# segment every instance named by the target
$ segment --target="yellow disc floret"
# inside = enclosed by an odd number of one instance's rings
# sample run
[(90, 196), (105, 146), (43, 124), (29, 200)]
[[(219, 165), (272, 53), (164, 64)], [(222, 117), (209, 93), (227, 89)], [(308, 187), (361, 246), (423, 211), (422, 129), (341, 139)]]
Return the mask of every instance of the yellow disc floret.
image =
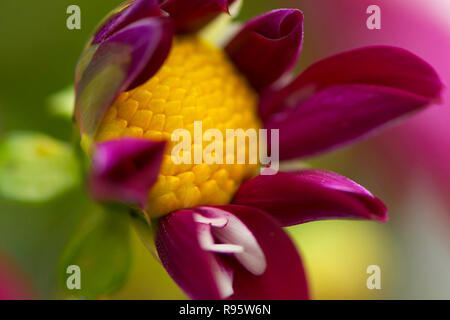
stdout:
[[(174, 164), (171, 157), (172, 148), (171, 135), (175, 129), (187, 129), (194, 138), (194, 121), (202, 121), (202, 132), (212, 128), (220, 130), (224, 137), (223, 145), (226, 144), (226, 129), (260, 129), (260, 124), (257, 117), (257, 95), (228, 59), (223, 51), (195, 37), (175, 39), (171, 53), (157, 74), (141, 86), (120, 95), (104, 116), (97, 133), (96, 142), (126, 137), (133, 137), (168, 141), (158, 180), (149, 193), (147, 213), (152, 217), (159, 217), (179, 209), (195, 207), (201, 205), (218, 205), (228, 203), (243, 180), (253, 174), (257, 166), (248, 164), (193, 164)], [(203, 148), (209, 144), (205, 143)]]

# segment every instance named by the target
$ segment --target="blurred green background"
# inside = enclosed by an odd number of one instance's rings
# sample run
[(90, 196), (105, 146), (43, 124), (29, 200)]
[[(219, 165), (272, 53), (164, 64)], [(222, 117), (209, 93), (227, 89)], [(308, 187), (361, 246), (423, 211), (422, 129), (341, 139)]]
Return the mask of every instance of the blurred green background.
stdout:
[[(82, 48), (94, 28), (105, 15), (122, 1), (118, 0), (48, 0), (34, 1), (0, 0), (0, 35), (1, 41), (0, 64), (0, 140), (13, 131), (40, 131), (63, 141), (70, 141), (72, 136), (72, 123), (48, 112), (48, 100), (50, 96), (72, 84), (75, 66)], [(404, 230), (402, 218), (394, 216), (389, 224), (383, 225), (367, 222), (331, 222), (313, 223), (289, 229), (301, 250), (310, 279), (314, 298), (346, 298), (353, 299), (423, 297), (435, 291), (432, 270), (420, 267), (418, 275), (410, 266), (423, 259), (410, 247), (404, 247), (411, 237), (405, 235), (416, 229), (410, 225)], [(0, 198), (0, 251), (10, 256), (31, 282), (37, 297), (45, 298), (63, 297), (59, 289), (56, 270), (59, 257), (80, 216), (96, 209), (81, 187), (57, 197), (47, 205), (26, 205)], [(132, 232), (133, 264), (130, 280), (113, 298), (176, 299), (185, 297)], [(352, 166), (350, 161), (355, 149), (351, 148), (327, 157), (314, 160), (312, 163), (326, 169), (332, 169), (358, 181), (386, 201), (392, 212), (403, 210), (389, 192), (389, 183), (381, 185), (372, 177), (380, 166), (376, 161)], [(288, 6), (288, 1), (263, 0), (246, 0), (239, 19), (244, 20), (274, 8)], [(366, 268), (372, 264), (378, 264), (383, 270), (383, 290), (368, 290), (365, 285), (367, 277)], [(318, 40), (311, 35), (304, 46), (299, 70), (314, 61), (319, 46)], [(67, 7), (73, 3), (81, 7), (81, 30), (70, 30), (66, 29)], [(412, 288), (410, 281), (417, 281), (421, 271), (428, 280)], [(441, 287), (435, 297), (450, 297), (449, 290)], [(305, 19), (305, 27), (312, 28), (314, 21)], [(448, 257), (444, 251), (433, 255), (439, 255), (441, 260)], [(413, 222), (423, 226), (419, 218)], [(444, 279), (442, 286), (446, 286), (448, 279)], [(436, 247), (433, 241), (428, 247)], [(305, 35), (313, 34), (310, 29)]]

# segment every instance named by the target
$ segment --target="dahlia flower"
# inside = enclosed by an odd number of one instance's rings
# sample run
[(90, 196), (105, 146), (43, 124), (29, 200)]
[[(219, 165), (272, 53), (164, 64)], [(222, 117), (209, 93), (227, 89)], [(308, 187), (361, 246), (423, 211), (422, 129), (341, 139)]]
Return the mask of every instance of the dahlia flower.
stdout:
[(155, 230), (156, 249), (162, 264), (175, 281), (193, 299), (305, 299), (309, 297), (306, 276), (298, 251), (282, 227), (321, 219), (342, 218), (387, 221), (386, 206), (362, 186), (338, 174), (317, 170), (304, 170), (293, 172), (274, 172), (269, 167), (258, 176), (258, 164), (174, 164), (170, 156), (172, 147), (171, 134), (179, 128), (193, 132), (195, 121), (202, 121), (204, 128), (231, 129), (279, 129), (279, 156), (281, 160), (297, 159), (330, 150), (356, 140), (392, 121), (419, 110), (440, 97), (441, 83), (434, 70), (425, 62), (410, 52), (394, 47), (367, 47), (342, 53), (317, 62), (296, 77), (290, 74), (298, 59), (302, 44), (302, 13), (296, 9), (280, 9), (262, 15), (224, 33), (230, 37), (219, 46), (202, 38), (203, 30), (238, 3), (231, 0), (138, 0), (127, 2), (112, 12), (99, 27), (88, 43), (77, 66), (75, 119), (81, 133), (83, 147), (92, 159), (89, 178), (91, 194), (101, 202), (123, 203), (144, 216)]

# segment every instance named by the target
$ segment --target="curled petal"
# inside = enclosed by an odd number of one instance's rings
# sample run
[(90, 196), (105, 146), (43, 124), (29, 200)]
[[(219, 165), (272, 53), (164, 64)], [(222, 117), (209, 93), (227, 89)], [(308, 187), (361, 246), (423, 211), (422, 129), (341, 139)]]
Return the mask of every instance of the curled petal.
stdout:
[[(241, 249), (233, 253), (234, 257), (250, 272), (256, 275), (260, 275), (264, 273), (267, 267), (267, 262), (264, 254), (256, 239), (253, 234), (246, 225), (233, 215), (224, 210), (208, 207), (201, 207), (196, 209), (202, 214), (215, 219), (225, 218), (227, 222), (225, 225), (214, 229), (212, 233), (213, 237), (229, 246), (230, 245)], [(225, 246), (223, 244), (219, 244), (219, 246)]]
[[(225, 206), (216, 208), (207, 207), (178, 211), (162, 219), (156, 237), (156, 244), (162, 263), (172, 277), (191, 298), (200, 299), (219, 299), (223, 298), (240, 299), (304, 299), (308, 297), (306, 281), (301, 261), (295, 246), (273, 218), (257, 209), (238, 206)], [(217, 240), (225, 243), (216, 244)]]
[(234, 294), (229, 298), (236, 300), (260, 299), (265, 300), (303, 300), (309, 298), (308, 286), (305, 273), (301, 259), (297, 249), (289, 237), (281, 227), (277, 221), (261, 210), (245, 206), (229, 205), (217, 207), (231, 213), (246, 225), (256, 238), (263, 251), (267, 261), (267, 267), (265, 271), (262, 275), (256, 275), (251, 273), (234, 259), (226, 258), (225, 265), (233, 270), (233, 284)]
[(75, 113), (78, 123), (83, 134), (94, 135), (99, 121), (119, 93), (138, 85), (147, 80), (156, 73), (167, 57), (172, 44), (173, 32), (173, 26), (168, 18), (146, 18), (132, 24), (116, 33), (98, 45), (90, 48), (80, 62), (77, 68)]
[(292, 109), (288, 109), (273, 115), (264, 122), (266, 129), (279, 129), (279, 142), (279, 151), (280, 159), (283, 160), (314, 155), (318, 153), (334, 149), (352, 142), (371, 133), (385, 125), (404, 116), (417, 111), (426, 106), (430, 102), (426, 98), (397, 89), (383, 87), (363, 85), (339, 85), (326, 88), (320, 91), (307, 100), (301, 103)]
[(156, 142), (140, 139), (123, 138), (125, 139), (112, 140), (98, 144), (93, 155), (92, 166), (90, 176), (90, 188), (91, 192), (96, 199), (100, 201), (109, 201), (125, 203), (137, 204), (144, 210), (145, 208), (149, 191), (157, 179), (161, 164), (165, 145), (165, 142)]
[(91, 44), (96, 44), (104, 40), (121, 29), (141, 19), (162, 16), (165, 14), (159, 8), (158, 0), (136, 0), (131, 2), (129, 1), (115, 9), (105, 20), (94, 34)]
[(227, 271), (222, 268), (212, 251), (204, 250), (201, 245), (199, 238), (201, 223), (195, 221), (194, 217), (196, 212), (192, 210), (181, 210), (173, 213), (161, 219), (159, 225), (155, 240), (157, 251), (163, 265), (174, 280), (186, 293), (190, 297), (194, 299), (220, 299), (227, 296), (232, 292), (231, 285), (232, 279)]
[(257, 208), (270, 214), (278, 220), (284, 227), (317, 220), (340, 218), (374, 220), (383, 222), (387, 220), (387, 210), (384, 204), (367, 190), (356, 183), (340, 175), (330, 172), (315, 170), (305, 170), (291, 173), (279, 172), (274, 175), (260, 175), (243, 183), (234, 198), (233, 203)]
[(260, 105), (260, 114), (264, 119), (271, 114), (288, 107), (293, 108), (321, 89), (336, 85), (351, 84), (362, 84), (393, 88), (418, 95), (430, 101), (439, 99), (442, 89), (442, 83), (434, 69), (426, 62), (419, 57), (401, 48), (385, 46), (374, 46), (361, 48), (341, 53), (321, 60), (315, 63), (308, 68), (289, 84), (280, 90), (265, 93)]
[(177, 33), (186, 33), (195, 32), (199, 30), (211, 21), (221, 13), (228, 13), (229, 6), (235, 1), (233, 0), (161, 0), (161, 9), (168, 13), (175, 24)]
[(253, 86), (258, 90), (264, 89), (272, 84), (284, 74), (292, 69), (297, 61), (301, 48), (303, 33), (303, 15), (298, 9), (281, 9), (267, 13), (248, 22), (242, 29), (227, 45), (225, 50), (237, 67), (248, 79)]

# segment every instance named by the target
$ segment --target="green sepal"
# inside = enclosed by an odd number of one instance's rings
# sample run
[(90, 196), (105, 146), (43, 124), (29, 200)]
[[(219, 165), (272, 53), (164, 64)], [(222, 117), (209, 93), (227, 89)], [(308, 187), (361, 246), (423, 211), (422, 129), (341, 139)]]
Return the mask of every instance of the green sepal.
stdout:
[[(59, 265), (59, 277), (62, 288), (68, 296), (87, 299), (96, 299), (106, 297), (121, 288), (127, 279), (130, 270), (132, 259), (130, 240), (130, 225), (128, 209), (118, 206), (103, 206), (97, 211), (88, 213), (69, 241), (61, 257)], [(79, 278), (74, 278), (76, 270), (79, 270)]]

